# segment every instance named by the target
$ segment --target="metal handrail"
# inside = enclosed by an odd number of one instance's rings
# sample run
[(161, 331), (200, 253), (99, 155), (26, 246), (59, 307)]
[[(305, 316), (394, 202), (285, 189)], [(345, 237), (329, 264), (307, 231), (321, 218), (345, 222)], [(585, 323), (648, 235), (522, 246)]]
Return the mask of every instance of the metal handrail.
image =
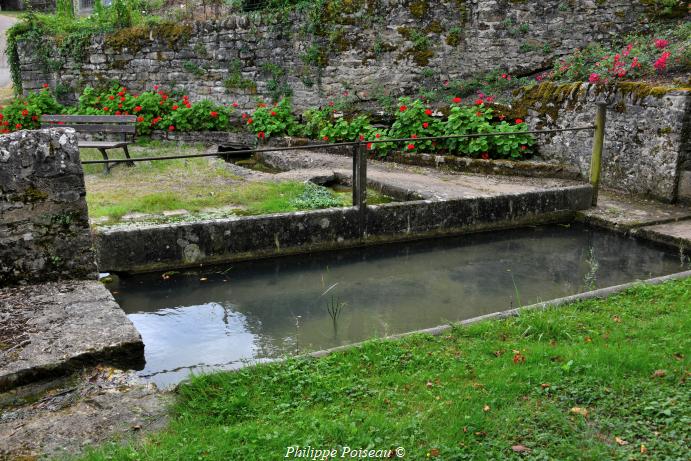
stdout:
[[(382, 143), (419, 142), (419, 141), (453, 139), (516, 135), (519, 134), (536, 134), (592, 130), (596, 129), (596, 125), (589, 125), (581, 127), (557, 129), (510, 132), (477, 133), (469, 134), (441, 136), (420, 137), (412, 138), (378, 139), (347, 142), (318, 144), (290, 147), (282, 147), (241, 150), (233, 151), (233, 154), (250, 154), (264, 152), (271, 152), (295, 150), (312, 150), (339, 147), (348, 147)], [(125, 159), (93, 160), (85, 160), (80, 163), (84, 164), (96, 164), (113, 163), (136, 162), (193, 158), (222, 156), (223, 153), (207, 153), (197, 154), (188, 154), (171, 156), (144, 157)]]

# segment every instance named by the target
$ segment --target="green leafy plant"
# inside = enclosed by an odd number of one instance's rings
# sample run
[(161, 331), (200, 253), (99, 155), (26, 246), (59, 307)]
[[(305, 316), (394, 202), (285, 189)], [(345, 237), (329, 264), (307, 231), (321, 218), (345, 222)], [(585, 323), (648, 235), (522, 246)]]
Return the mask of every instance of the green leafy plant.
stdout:
[(301, 128), (292, 112), (292, 105), (289, 98), (283, 98), (272, 106), (260, 101), (257, 109), (250, 115), (244, 114), (243, 118), (249, 130), (257, 134), (258, 140), (265, 140), (272, 136), (289, 135), (297, 135), (302, 133)]

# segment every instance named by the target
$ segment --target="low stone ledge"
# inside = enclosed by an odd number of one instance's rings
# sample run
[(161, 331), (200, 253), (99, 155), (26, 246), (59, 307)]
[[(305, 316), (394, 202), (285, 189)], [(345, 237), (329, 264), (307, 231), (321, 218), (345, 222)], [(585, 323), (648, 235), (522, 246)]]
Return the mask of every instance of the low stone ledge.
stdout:
[[(396, 152), (387, 157), (382, 161), (417, 166), (421, 166), (448, 170), (458, 172), (497, 175), (578, 180), (582, 178), (580, 171), (573, 165), (546, 162), (537, 160), (519, 160), (491, 159), (487, 160), (467, 157), (461, 157), (453, 155), (440, 155), (421, 153), (414, 153)], [(322, 144), (322, 141), (315, 141), (303, 138), (285, 137), (281, 138), (271, 138), (265, 147), (295, 147)], [(324, 149), (330, 153), (352, 157), (352, 146), (341, 146)]]
[(387, 204), (368, 207), (364, 237), (360, 232), (357, 208), (343, 208), (213, 220), (200, 222), (105, 228), (95, 230), (95, 242), (100, 270), (116, 272), (143, 272), (204, 265), (316, 251), (332, 250), (364, 245), (507, 228), (573, 219), (575, 212), (589, 207), (591, 196), (591, 186), (581, 185), (520, 193), (439, 201), (430, 200)]
[[(2, 324), (3, 349), (0, 349), (0, 392), (36, 380), (66, 373), (88, 364), (105, 362), (132, 368), (143, 366), (143, 343), (140, 335), (105, 287), (98, 281), (72, 281), (0, 289), (0, 317)], [(12, 332), (12, 325), (16, 325), (16, 331)]]

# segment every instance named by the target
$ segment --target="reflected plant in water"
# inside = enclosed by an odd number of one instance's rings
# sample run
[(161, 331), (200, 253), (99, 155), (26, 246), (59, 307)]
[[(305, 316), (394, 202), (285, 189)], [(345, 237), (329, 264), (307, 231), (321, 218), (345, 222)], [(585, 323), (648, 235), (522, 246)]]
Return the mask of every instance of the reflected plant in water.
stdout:
[(588, 251), (588, 256), (585, 261), (589, 268), (588, 272), (584, 275), (584, 285), (585, 289), (589, 291), (593, 290), (597, 288), (597, 272), (599, 268), (599, 264), (594, 254), (592, 246)]

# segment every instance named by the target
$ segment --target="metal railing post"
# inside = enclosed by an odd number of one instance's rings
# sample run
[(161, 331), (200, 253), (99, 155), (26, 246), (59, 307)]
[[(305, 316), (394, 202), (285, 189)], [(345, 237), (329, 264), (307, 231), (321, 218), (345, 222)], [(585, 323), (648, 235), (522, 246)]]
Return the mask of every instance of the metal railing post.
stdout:
[(367, 228), (367, 153), (362, 143), (358, 143), (356, 147), (357, 147), (359, 161), (358, 176), (358, 205), (359, 224), (360, 236), (364, 238)]
[(606, 103), (598, 103), (595, 121), (595, 128), (590, 169), (590, 182), (593, 188), (592, 195), (592, 206), (597, 206), (599, 188), (601, 172), (602, 152), (603, 154), (604, 139), (606, 119)]
[(352, 147), (352, 158), (353, 162), (352, 169), (352, 202), (353, 206), (358, 207), (359, 193), (358, 179), (359, 175), (359, 145), (355, 143)]

